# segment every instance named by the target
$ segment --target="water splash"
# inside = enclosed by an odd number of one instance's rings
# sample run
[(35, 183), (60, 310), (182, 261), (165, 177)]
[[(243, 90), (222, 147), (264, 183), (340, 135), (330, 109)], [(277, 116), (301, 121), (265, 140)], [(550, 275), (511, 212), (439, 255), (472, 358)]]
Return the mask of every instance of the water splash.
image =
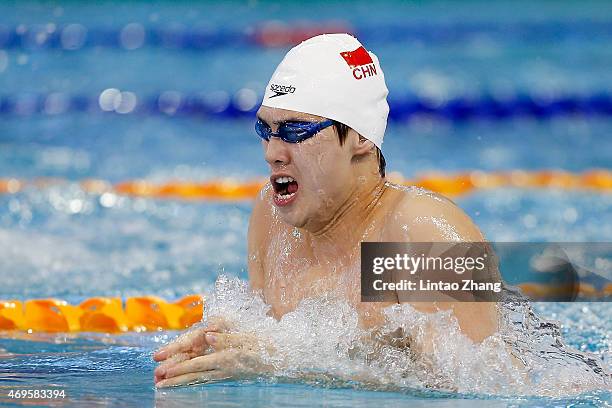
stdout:
[[(433, 389), (462, 393), (561, 397), (598, 389), (609, 389), (612, 381), (596, 356), (574, 350), (563, 343), (558, 325), (538, 318), (527, 303), (510, 300), (500, 304), (502, 323), (500, 332), (477, 344), (461, 333), (457, 320), (449, 310), (428, 314), (417, 311), (409, 304), (393, 305), (384, 310), (386, 324), (376, 330), (360, 328), (357, 310), (343, 299), (328, 295), (302, 300), (295, 310), (277, 320), (269, 315), (270, 308), (258, 294), (251, 292), (246, 281), (220, 276), (208, 301), (203, 323), (218, 317), (226, 319), (234, 331), (256, 334), (260, 340), (262, 360), (274, 367), (274, 376), (310, 381), (314, 379), (319, 384), (336, 384), (340, 382), (378, 390)], [(429, 340), (433, 345), (431, 352), (417, 353), (417, 349)], [(275, 352), (269, 354), (270, 345)]]

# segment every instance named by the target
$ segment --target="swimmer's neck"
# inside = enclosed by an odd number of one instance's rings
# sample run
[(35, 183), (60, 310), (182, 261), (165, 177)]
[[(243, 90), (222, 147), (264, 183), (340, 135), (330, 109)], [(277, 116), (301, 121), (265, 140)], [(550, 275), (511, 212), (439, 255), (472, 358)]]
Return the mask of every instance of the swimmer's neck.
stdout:
[(309, 231), (309, 236), (313, 252), (316, 258), (323, 262), (336, 260), (344, 255), (352, 254), (352, 249), (361, 242), (365, 233), (372, 221), (372, 215), (387, 188), (386, 180), (377, 174), (368, 174), (358, 174), (352, 184), (351, 191), (329, 220), (318, 228)]

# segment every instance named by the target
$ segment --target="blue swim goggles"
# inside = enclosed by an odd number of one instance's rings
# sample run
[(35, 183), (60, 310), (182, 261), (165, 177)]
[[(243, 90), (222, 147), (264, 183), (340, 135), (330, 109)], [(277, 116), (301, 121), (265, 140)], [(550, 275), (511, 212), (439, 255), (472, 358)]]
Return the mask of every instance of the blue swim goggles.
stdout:
[(271, 128), (266, 123), (259, 119), (256, 120), (255, 127), (256, 133), (264, 140), (269, 141), (271, 137), (278, 137), (282, 140), (288, 143), (299, 143), (313, 136), (322, 130), (330, 126), (334, 123), (332, 120), (328, 120), (320, 122), (292, 121), (283, 122), (279, 124), (277, 132), (272, 132)]

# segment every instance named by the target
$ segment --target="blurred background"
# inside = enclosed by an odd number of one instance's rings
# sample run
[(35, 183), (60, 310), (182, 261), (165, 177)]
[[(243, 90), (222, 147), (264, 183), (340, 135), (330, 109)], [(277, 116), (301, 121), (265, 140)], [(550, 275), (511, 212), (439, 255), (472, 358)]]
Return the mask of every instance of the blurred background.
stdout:
[[(390, 92), (391, 115), (383, 149), (390, 172), (412, 178), (434, 171), (444, 174), (478, 170), (486, 174), (503, 171), (556, 169), (576, 173), (612, 168), (612, 3), (604, 1), (548, 2), (517, 1), (347, 2), (132, 2), (1, 2), (0, 7), (0, 176), (5, 186), (0, 195), (0, 297), (24, 298), (53, 296), (76, 300), (86, 296), (152, 294), (173, 298), (208, 288), (220, 272), (246, 277), (246, 234), (250, 200), (220, 201), (138, 197), (84, 187), (83, 181), (94, 179), (107, 186), (143, 179), (151, 183), (200, 182), (230, 178), (240, 183), (267, 176), (267, 169), (252, 122), (267, 80), (289, 47), (313, 35), (328, 32), (351, 32), (379, 56)], [(452, 198), (471, 215), (491, 241), (610, 241), (612, 237), (612, 195), (595, 189), (502, 187), (494, 189), (474, 189)]]
[[(547, 242), (612, 242), (612, 1), (477, 1), (326, 1), (300, 2), (238, 1), (221, 3), (176, 1), (0, 1), (0, 299), (59, 298), (76, 305), (88, 297), (157, 295), (173, 301), (187, 294), (208, 292), (220, 273), (246, 278), (246, 236), (251, 199), (215, 200), (192, 197), (224, 186), (245, 186), (247, 192), (268, 173), (254, 125), (254, 115), (272, 71), (292, 45), (319, 33), (351, 32), (378, 55), (386, 76), (391, 112), (383, 149), (391, 177), (413, 179), (437, 173), (430, 186), (443, 188), (472, 217), (490, 241)], [(62, 387), (73, 404), (92, 406), (199, 405), (222, 401), (231, 406), (314, 406), (323, 402), (329, 406), (403, 406), (410, 395), (281, 384), (224, 384), (190, 387), (171, 393), (153, 392), (151, 351), (177, 334), (170, 330), (114, 335), (87, 333), (28, 334), (8, 331), (0, 337), (0, 402), (18, 404), (4, 397), (9, 389)], [(559, 321), (565, 341), (577, 349), (590, 352), (610, 369), (611, 324), (609, 303), (550, 303), (533, 304), (539, 315)], [(514, 405), (575, 405), (577, 399), (551, 400), (520, 398)], [(605, 405), (611, 394), (603, 392), (580, 397), (585, 406)], [(523, 267), (501, 269), (507, 281), (519, 281)], [(441, 397), (434, 392), (417, 392), (413, 398)], [(611, 272), (604, 258), (598, 268)]]

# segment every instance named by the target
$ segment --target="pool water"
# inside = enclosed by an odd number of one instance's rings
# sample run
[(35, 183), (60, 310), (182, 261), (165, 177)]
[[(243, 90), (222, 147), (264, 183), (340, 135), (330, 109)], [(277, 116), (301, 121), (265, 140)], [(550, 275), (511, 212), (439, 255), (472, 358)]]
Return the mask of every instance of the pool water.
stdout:
[[(225, 177), (243, 180), (266, 176), (267, 169), (251, 118), (219, 119), (204, 117), (67, 111), (61, 114), (0, 115), (0, 176), (29, 180), (52, 176), (60, 181), (43, 188), (31, 187), (12, 195), (0, 195), (0, 299), (55, 297), (76, 303), (90, 296), (129, 296), (151, 294), (173, 300), (190, 293), (209, 293), (220, 273), (246, 279), (246, 230), (251, 206), (249, 202), (227, 203), (162, 200), (87, 193), (77, 183), (90, 177), (115, 182), (142, 178), (155, 182), (172, 180), (199, 181)], [(386, 2), (373, 9), (365, 3), (357, 3), (349, 14), (345, 3), (279, 6), (272, 3), (204, 5), (109, 2), (93, 6), (75, 2), (0, 4), (0, 26), (14, 27), (23, 24), (76, 24), (120, 30), (125, 24), (192, 27), (205, 21), (211, 26), (236, 30), (270, 20), (303, 18), (346, 21), (365, 30), (387, 25), (428, 23), (433, 31), (446, 29), (454, 22), (505, 24), (558, 24), (568, 32), (560, 40), (535, 32), (533, 41), (492, 29), (465, 34), (460, 38), (393, 39), (381, 35), (365, 45), (379, 55), (392, 96), (407, 93), (436, 98), (499, 92), (530, 92), (549, 94), (612, 92), (610, 29), (584, 33), (584, 22), (612, 23), (603, 17), (612, 15), (609, 2), (587, 2), (562, 4), (471, 1), (461, 8), (444, 2), (410, 5)], [(268, 380), (211, 384), (158, 392), (153, 387), (151, 352), (178, 333), (165, 332), (113, 335), (88, 334), (32, 334), (5, 332), (0, 337), (0, 403), (19, 405), (25, 402), (7, 398), (9, 389), (66, 389), (66, 399), (48, 404), (140, 406), (144, 405), (177, 406), (196, 404), (215, 406), (403, 406), (407, 405), (470, 406), (604, 406), (612, 402), (610, 389), (557, 397), (450, 393), (412, 388), (392, 391), (374, 391), (352, 386)], [(59, 92), (71, 95), (99, 95), (104, 89), (117, 88), (143, 96), (169, 90), (186, 93), (222, 91), (232, 95), (245, 87), (259, 93), (287, 49), (240, 45), (199, 50), (145, 46), (134, 50), (99, 46), (70, 51), (56, 49), (0, 48), (0, 95)], [(409, 176), (432, 170), (451, 172), (475, 169), (486, 171), (557, 168), (577, 172), (595, 168), (612, 169), (612, 116), (575, 114), (543, 119), (520, 116), (502, 120), (482, 118), (458, 122), (424, 116), (389, 123), (383, 150), (390, 170)], [(507, 188), (470, 193), (453, 199), (473, 218), (490, 241), (569, 242), (612, 241), (612, 195), (591, 191), (551, 189), (541, 190)], [(612, 368), (611, 348), (612, 313), (608, 303), (535, 303), (534, 308), (543, 317), (559, 321), (566, 343), (579, 350), (592, 353), (609, 372)]]

